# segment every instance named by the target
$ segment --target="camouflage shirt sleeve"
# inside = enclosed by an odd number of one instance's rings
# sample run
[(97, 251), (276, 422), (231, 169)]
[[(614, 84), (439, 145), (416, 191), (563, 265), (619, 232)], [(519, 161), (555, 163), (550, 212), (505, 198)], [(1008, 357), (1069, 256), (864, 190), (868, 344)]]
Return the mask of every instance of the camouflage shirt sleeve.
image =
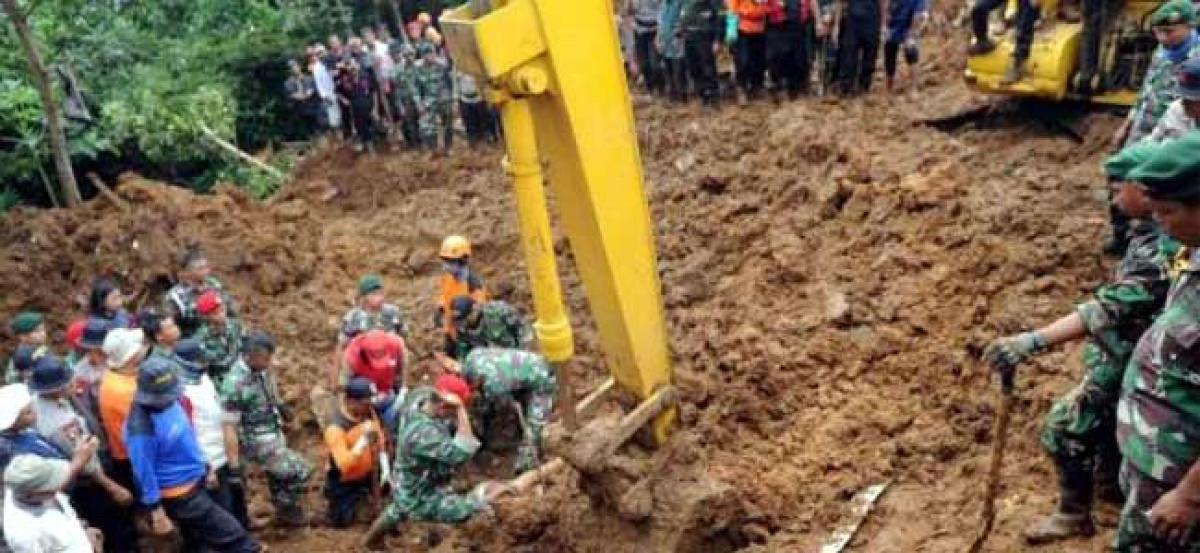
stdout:
[(412, 442), (409, 451), (415, 460), (423, 464), (440, 464), (446, 466), (455, 466), (460, 465), (470, 459), (480, 447), (480, 441), (472, 439), (465, 440), (457, 436), (451, 436), (442, 430), (431, 424), (426, 424), (415, 431), (411, 437)]
[(1092, 300), (1080, 305), (1077, 309), (1090, 335), (1098, 336), (1107, 331), (1117, 329), (1133, 322), (1150, 320), (1163, 307), (1170, 284), (1169, 275), (1170, 257), (1156, 238), (1139, 244), (1131, 245), (1130, 250), (1118, 269), (1114, 279), (1097, 290)]
[(244, 381), (245, 375), (239, 371), (232, 371), (223, 381), (219, 390), (219, 394), (226, 416), (227, 422), (239, 422), (242, 413), (247, 409), (247, 399), (243, 392), (245, 385)]

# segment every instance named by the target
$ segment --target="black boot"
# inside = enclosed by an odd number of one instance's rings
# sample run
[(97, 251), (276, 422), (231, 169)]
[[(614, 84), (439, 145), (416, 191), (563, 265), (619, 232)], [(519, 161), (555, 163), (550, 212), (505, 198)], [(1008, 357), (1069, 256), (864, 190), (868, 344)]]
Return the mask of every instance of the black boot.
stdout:
[(1091, 537), (1096, 533), (1092, 517), (1094, 461), (1089, 459), (1056, 459), (1056, 465), (1059, 475), (1060, 502), (1056, 511), (1036, 522), (1022, 533), (1029, 545), (1039, 545), (1076, 537)]

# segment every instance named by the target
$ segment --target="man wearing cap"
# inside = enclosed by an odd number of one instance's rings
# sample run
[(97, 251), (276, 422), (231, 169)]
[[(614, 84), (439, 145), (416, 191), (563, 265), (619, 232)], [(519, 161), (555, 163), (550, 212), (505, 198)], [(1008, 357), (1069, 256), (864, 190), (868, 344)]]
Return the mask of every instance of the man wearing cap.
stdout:
[(515, 463), (516, 472), (523, 472), (537, 466), (542, 433), (552, 414), (557, 385), (554, 371), (541, 355), (521, 350), (500, 348), (480, 348), (471, 352), (461, 364), (443, 355), (438, 355), (438, 360), (445, 370), (463, 377), (471, 386), (476, 400), (471, 409), (480, 417), (480, 428), (488, 428), (495, 415), (503, 410), (514, 409), (522, 425), (523, 438)]
[(86, 529), (67, 499), (61, 492), (72, 478), (72, 467), (67, 461), (30, 455), (20, 455), (7, 465), (3, 473), (5, 490), (3, 516), (4, 539), (14, 553), (90, 553), (101, 550), (103, 539), (98, 531)]
[(283, 432), (283, 405), (270, 367), (275, 346), (270, 337), (262, 333), (256, 333), (246, 338), (244, 356), (235, 364), (219, 387), (227, 422), (238, 425), (237, 439), (239, 443), (238, 453), (228, 449), (230, 467), (241, 467), (241, 456), (266, 470), (271, 499), (276, 507), (276, 523), (285, 526), (307, 526), (308, 518), (303, 511), (301, 500), (313, 471), (312, 465), (303, 456), (287, 446)]
[(1200, 133), (1192, 132), (1177, 140), (1166, 142), (1153, 150), (1148, 160), (1134, 168), (1127, 177), (1144, 185), (1155, 217), (1165, 232), (1190, 249), (1190, 259), (1178, 277), (1172, 280), (1164, 309), (1138, 341), (1126, 370), (1117, 411), (1117, 440), (1124, 458), (1121, 481), (1126, 497), (1115, 546), (1117, 551), (1200, 551), (1200, 535), (1192, 531), (1200, 519), (1200, 462), (1200, 391), (1195, 384), (1200, 378), (1200, 259), (1196, 247), (1200, 245)]
[(468, 494), (454, 493), (448, 486), (456, 469), (474, 456), (481, 446), (472, 429), (467, 407), (471, 394), (470, 386), (460, 377), (444, 373), (436, 381), (433, 390), (423, 387), (413, 391), (406, 401), (406, 408), (402, 414), (397, 440), (391, 500), (372, 525), (363, 543), (369, 548), (375, 547), (386, 531), (405, 520), (451, 523), (464, 521), (487, 508), (492, 500), (505, 490), (503, 486), (493, 482), (482, 483)]
[(328, 503), (327, 520), (332, 527), (344, 528), (353, 523), (358, 507), (367, 496), (377, 489), (378, 473), (377, 459), (385, 447), (381, 424), (372, 405), (376, 392), (372, 382), (362, 377), (354, 377), (347, 384), (340, 407), (324, 431), (324, 441), (330, 452), (330, 458), (324, 491)]
[(0, 388), (0, 468), (5, 467), (15, 456), (25, 454), (64, 460), (71, 458), (73, 468), (72, 476), (78, 474), (93, 457), (98, 449), (98, 441), (93, 437), (81, 439), (77, 444), (74, 452), (70, 457), (61, 449), (35, 431), (36, 417), (32, 404), (32, 397), (24, 384), (13, 384)]
[(233, 515), (243, 527), (250, 528), (245, 502), (241, 468), (229, 466), (230, 451), (237, 448), (237, 425), (226, 420), (221, 398), (205, 367), (200, 343), (193, 338), (178, 341), (174, 353), (174, 363), (178, 367), (183, 384), (183, 393), (191, 408), (191, 417), (197, 440), (209, 469), (206, 485), (214, 500)]
[(65, 340), (69, 349), (67, 354), (64, 359), (67, 366), (72, 367), (82, 358), (84, 351), (81, 343), (83, 334), (87, 324), (87, 319), (80, 318), (72, 321), (68, 326), (65, 332)]
[(530, 349), (532, 341), (532, 328), (522, 320), (517, 310), (505, 301), (495, 300), (478, 303), (468, 296), (459, 296), (450, 301), (456, 331), (451, 347), (455, 359), (461, 361), (475, 348), (494, 347), (517, 349)]
[(196, 311), (204, 320), (194, 338), (200, 342), (205, 362), (215, 384), (219, 387), (232, 366), (236, 363), (241, 354), (241, 347), (244, 334), (242, 325), (238, 319), (230, 317), (220, 294), (213, 290), (209, 290), (200, 295), (196, 303)]
[[(23, 346), (35, 349), (46, 344), (47, 334), (43, 316), (39, 312), (28, 311), (19, 314), (10, 321), (9, 326), (10, 331), (18, 341), (18, 347)], [(15, 356), (9, 360), (4, 376), (4, 383), (9, 384), (24, 382), (28, 375), (17, 370)]]
[(361, 376), (371, 381), (376, 387), (380, 394), (385, 395), (396, 393), (404, 387), (404, 376), (407, 359), (407, 352), (404, 340), (397, 335), (381, 330), (371, 330), (356, 337), (350, 341), (343, 355), (344, 370), (339, 378), (339, 385), (346, 383), (352, 376)]
[(209, 290), (218, 292), (231, 318), (236, 316), (236, 310), (222, 284), (212, 273), (211, 266), (206, 255), (196, 247), (188, 247), (179, 258), (179, 282), (168, 291), (163, 300), (163, 312), (171, 315), (179, 326), (183, 337), (191, 337), (200, 327), (202, 320), (196, 309), (196, 303), (200, 295)]
[(107, 442), (112, 462), (111, 477), (129, 490), (133, 487), (133, 475), (125, 442), (124, 429), (137, 387), (138, 366), (146, 356), (146, 348), (143, 331), (139, 329), (115, 329), (108, 332), (102, 346), (108, 368), (101, 379), (97, 396), (99, 415), (107, 437)]
[(368, 274), (361, 278), (358, 284), (358, 305), (346, 313), (339, 328), (334, 358), (334, 367), (339, 366), (346, 347), (354, 337), (371, 330), (382, 330), (402, 337), (406, 336), (403, 314), (398, 306), (385, 301), (382, 278), (378, 275)]
[(125, 429), (127, 445), (137, 482), (140, 502), (150, 514), (152, 532), (160, 537), (172, 533), (177, 525), (191, 546), (203, 545), (209, 552), (256, 553), (262, 548), (245, 530), (231, 514), (219, 506), (205, 490), (205, 482), (209, 470), (189, 418), (180, 402), (183, 387), (176, 367), (162, 357), (150, 356), (143, 364), (137, 377), (137, 390)]
[[(109, 331), (109, 323), (101, 319), (89, 319), (79, 340), (79, 347), (83, 354), (71, 367), (74, 377), (74, 385), (76, 390), (75, 399), (79, 404), (82, 411), (99, 421), (99, 386), (106, 369), (106, 362), (103, 350), (103, 342)], [(103, 456), (108, 459), (107, 442), (103, 440), (104, 446)], [(97, 432), (98, 437), (104, 435), (102, 424)]]
[(107, 449), (101, 437), (104, 433), (97, 417), (87, 411), (79, 400), (72, 373), (63, 362), (51, 354), (39, 359), (32, 372), (29, 387), (34, 394), (32, 405), (36, 421), (34, 428), (42, 437), (67, 454), (73, 454), (79, 443), (93, 437), (97, 438), (98, 452), (89, 459), (83, 469), (79, 483), (71, 491), (70, 495), (74, 506), (86, 519), (103, 531), (106, 537), (106, 550), (112, 552), (133, 552), (136, 545), (131, 513), (125, 508), (132, 504), (133, 498), (129, 490), (109, 477), (104, 465), (108, 458)]
[(1181, 247), (1152, 222), (1149, 203), (1140, 186), (1128, 180), (1129, 172), (1147, 159), (1157, 146), (1140, 142), (1107, 159), (1104, 169), (1116, 190), (1113, 203), (1133, 221), (1130, 245), (1110, 280), (1096, 290), (1092, 298), (1065, 316), (1041, 329), (995, 340), (985, 349), (984, 357), (998, 372), (1014, 371), (1018, 365), (1053, 346), (1086, 337), (1081, 354), (1084, 373), (1078, 385), (1055, 402), (1046, 417), (1041, 443), (1057, 467), (1060, 503), (1055, 511), (1023, 532), (1031, 546), (1095, 533), (1091, 513), (1095, 496), (1114, 503), (1123, 501), (1116, 482), (1120, 455), (1115, 439), (1116, 409), (1123, 375), (1136, 342), (1163, 306), (1170, 283), (1172, 262)]
[(1146, 140), (1158, 142), (1168, 139), (1176, 139), (1197, 128), (1197, 122), (1200, 118), (1200, 57), (1189, 59), (1181, 64), (1176, 73), (1179, 90), (1179, 98), (1170, 103), (1164, 114)]
[[(1114, 146), (1125, 146), (1134, 144), (1151, 134), (1171, 103), (1180, 97), (1179, 84), (1176, 77), (1176, 70), (1187, 60), (1200, 54), (1200, 40), (1194, 28), (1196, 21), (1196, 11), (1190, 0), (1169, 0), (1151, 15), (1150, 22), (1154, 36), (1158, 43), (1135, 104), (1114, 136)], [(1105, 247), (1105, 252), (1122, 253), (1128, 242), (1128, 221), (1116, 208), (1109, 208), (1113, 231), (1113, 237)]]

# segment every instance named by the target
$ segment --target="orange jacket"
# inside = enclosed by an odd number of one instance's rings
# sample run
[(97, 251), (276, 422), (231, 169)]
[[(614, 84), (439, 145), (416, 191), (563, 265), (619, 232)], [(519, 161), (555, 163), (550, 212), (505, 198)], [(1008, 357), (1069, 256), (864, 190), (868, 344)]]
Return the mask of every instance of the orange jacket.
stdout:
[(108, 369), (102, 376), (98, 393), (98, 409), (102, 424), (107, 435), (110, 455), (113, 459), (125, 460), (129, 458), (125, 444), (124, 427), (129, 415), (137, 388), (136, 375), (120, 374)]
[(738, 16), (738, 31), (747, 34), (760, 34), (764, 33), (768, 15), (770, 11), (768, 3), (761, 0), (727, 0), (727, 8)]
[[(337, 415), (324, 432), (324, 440), (330, 452), (331, 461), (341, 474), (341, 481), (346, 482), (360, 481), (371, 476), (376, 467), (376, 459), (385, 446), (382, 441), (386, 434), (373, 410), (368, 418), (360, 420), (352, 419), (341, 406)], [(378, 432), (380, 439), (357, 455), (353, 450), (355, 444), (364, 434), (367, 423), (372, 424)]]
[(451, 301), (458, 296), (469, 296), (477, 303), (487, 302), (488, 296), (481, 280), (473, 272), (469, 272), (465, 280), (460, 280), (448, 272), (443, 272), (439, 277), (438, 284), (439, 294), (437, 299), (439, 311), (443, 328), (447, 335), (454, 336), (455, 332), (453, 321), (453, 314), (451, 310)]

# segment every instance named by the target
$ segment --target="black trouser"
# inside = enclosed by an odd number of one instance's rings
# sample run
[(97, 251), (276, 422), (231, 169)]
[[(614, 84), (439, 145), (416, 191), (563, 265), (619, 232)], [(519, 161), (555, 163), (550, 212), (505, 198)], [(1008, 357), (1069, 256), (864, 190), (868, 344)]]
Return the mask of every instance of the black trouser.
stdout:
[(790, 96), (794, 97), (807, 90), (809, 79), (809, 57), (807, 45), (806, 26), (802, 23), (795, 21), (790, 21), (777, 25), (769, 25), (766, 31), (766, 56), (770, 73), (777, 88), (786, 90)]
[(361, 502), (369, 496), (372, 482), (370, 476), (357, 481), (343, 481), (339, 469), (331, 463), (324, 488), (324, 495), (328, 502), (327, 518), (330, 525), (337, 528), (346, 528), (354, 523), (356, 511)]
[(757, 93), (763, 86), (766, 61), (766, 39), (764, 34), (749, 34), (740, 32), (735, 47), (735, 66), (737, 82), (742, 89), (748, 94)]
[(249, 521), (245, 497), (245, 491), (243, 485), (236, 485), (229, 482), (229, 468), (225, 466), (217, 470), (218, 484), (217, 488), (208, 490), (214, 501), (225, 510), (231, 514), (245, 528), (249, 528)]
[[(1014, 48), (1014, 59), (1023, 60), (1028, 59), (1033, 36), (1034, 25), (1039, 15), (1037, 8), (1033, 6), (1030, 0), (1019, 0), (1016, 27), (1016, 42)], [(982, 43), (990, 40), (987, 35), (988, 29), (988, 18), (991, 11), (1006, 4), (1006, 0), (977, 0), (971, 11), (971, 19), (972, 29), (976, 42)]]
[(683, 58), (677, 59), (664, 59), (664, 63), (666, 80), (666, 89), (672, 99), (678, 101), (686, 101), (688, 96), (688, 80), (686, 70), (686, 64)]
[(869, 91), (878, 55), (881, 30), (881, 24), (878, 16), (868, 17), (858, 17), (849, 14), (841, 23), (839, 41), (838, 78), (842, 94), (855, 94)]
[(903, 46), (905, 61), (910, 67), (917, 64), (919, 60), (919, 51), (915, 45), (911, 47), (905, 47), (902, 43), (889, 40), (884, 42), (884, 63), (885, 73), (889, 78), (895, 75), (897, 68), (899, 51)]
[(461, 115), (469, 143), (474, 145), (483, 140), (494, 140), (495, 136), (494, 122), (491, 112), (487, 103), (482, 101), (474, 102), (459, 101)]
[(1102, 31), (1104, 26), (1104, 11), (1106, 0), (1083, 0), (1081, 4), (1082, 32), (1079, 54), (1080, 73), (1085, 79), (1089, 79), (1096, 73), (1097, 69)]
[(688, 72), (697, 93), (705, 103), (715, 103), (718, 98), (718, 89), (716, 63), (713, 46), (716, 39), (715, 34), (709, 31), (687, 31), (684, 43)]
[(203, 481), (197, 483), (195, 489), (182, 497), (162, 500), (162, 507), (178, 528), (186, 546), (190, 549), (198, 551), (211, 551), (215, 553), (256, 553), (262, 549), (260, 545), (231, 514), (217, 504), (204, 489)]
[(102, 530), (104, 537), (104, 550), (109, 553), (136, 553), (137, 538), (131, 509), (117, 505), (103, 487), (91, 480), (83, 480), (72, 489), (70, 496), (71, 504), (78, 514), (92, 526)]
[(657, 34), (656, 29), (643, 32), (634, 32), (635, 45), (634, 55), (645, 86), (650, 92), (657, 93), (663, 91), (664, 85), (661, 67), (661, 60), (655, 45)]
[(374, 142), (375, 136), (374, 122), (372, 118), (372, 106), (363, 102), (354, 102), (350, 109), (356, 133), (360, 142), (365, 145)]

